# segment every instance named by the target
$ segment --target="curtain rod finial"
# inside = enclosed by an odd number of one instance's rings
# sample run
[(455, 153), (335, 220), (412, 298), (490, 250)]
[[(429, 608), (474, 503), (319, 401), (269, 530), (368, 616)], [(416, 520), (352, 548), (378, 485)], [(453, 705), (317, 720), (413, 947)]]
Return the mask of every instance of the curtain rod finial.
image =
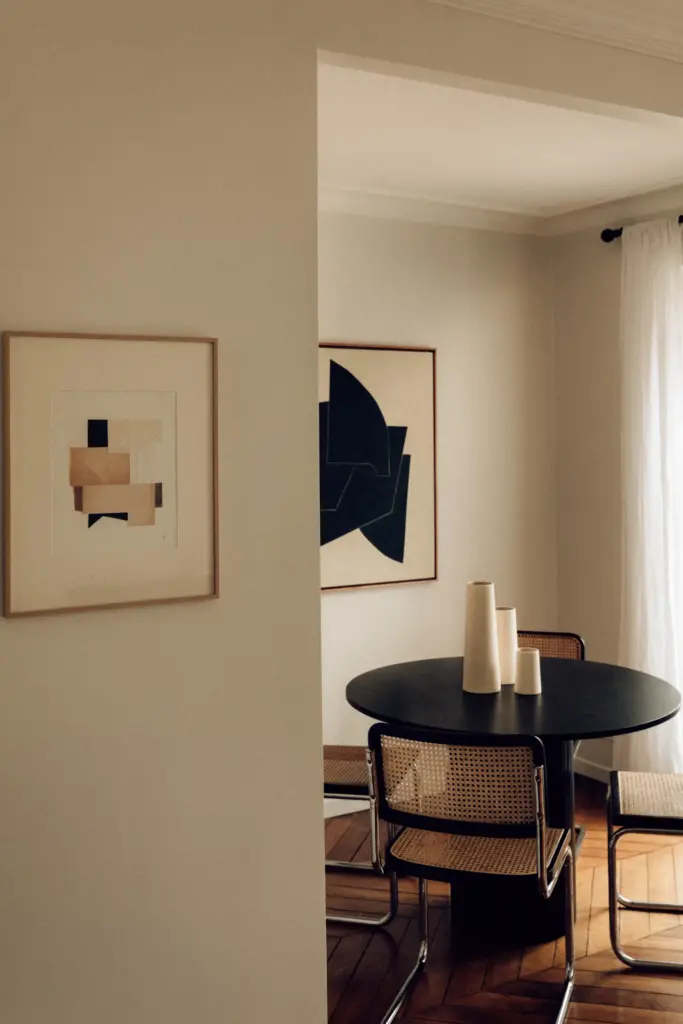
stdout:
[[(623, 228), (607, 228), (602, 231), (600, 237), (603, 242), (610, 243), (616, 239), (621, 237), (623, 232)], [(678, 223), (683, 225), (683, 213), (678, 218)]]

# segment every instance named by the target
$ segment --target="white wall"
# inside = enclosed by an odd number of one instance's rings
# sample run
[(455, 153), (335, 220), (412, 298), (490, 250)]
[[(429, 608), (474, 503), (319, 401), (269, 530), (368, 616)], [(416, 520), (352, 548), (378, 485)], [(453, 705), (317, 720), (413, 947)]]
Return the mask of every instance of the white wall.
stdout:
[(2, 5), (0, 213), (0, 321), (7, 328), (217, 335), (220, 340), (220, 461), (222, 524), (222, 597), (215, 602), (0, 622), (0, 1019), (6, 1024), (258, 1024), (320, 1024), (325, 1018), (318, 590), (315, 55), (312, 3), (119, 0), (115, 3), (11, 1)]
[[(592, 660), (614, 662), (618, 657), (621, 571), (619, 311), (620, 307), (620, 245), (602, 243), (598, 228), (547, 240), (548, 260), (552, 266), (556, 337), (558, 538), (559, 626), (582, 633), (586, 641), (588, 655)], [(611, 739), (582, 744), (578, 764), (599, 775), (611, 766)]]
[(356, 673), (394, 661), (459, 653), (462, 649), (465, 583), (472, 578), (494, 579), (500, 601), (518, 606), (520, 623), (529, 628), (553, 628), (556, 624), (554, 372), (549, 280), (541, 240), (512, 235), (396, 222), (327, 212), (320, 216), (319, 253), (320, 339), (432, 346), (437, 349), (439, 576), (438, 582), (322, 594), (324, 729), (326, 742), (363, 742), (370, 721), (345, 704), (344, 686)]

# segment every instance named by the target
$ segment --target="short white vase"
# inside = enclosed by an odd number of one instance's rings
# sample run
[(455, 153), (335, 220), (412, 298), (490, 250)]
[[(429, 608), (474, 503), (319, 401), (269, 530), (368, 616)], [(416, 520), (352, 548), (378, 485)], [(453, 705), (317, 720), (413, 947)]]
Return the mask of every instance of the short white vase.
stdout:
[(535, 648), (519, 648), (517, 652), (517, 672), (515, 686), (515, 692), (522, 695), (540, 695), (542, 691), (542, 685), (540, 659), (540, 651)]
[(494, 584), (489, 582), (472, 582), (467, 585), (464, 659), (463, 674), (463, 691), (482, 694), (498, 692), (501, 687), (501, 678), (496, 621)]
[(516, 608), (501, 607), (496, 609), (496, 619), (501, 678), (501, 685), (514, 685), (516, 677), (517, 655), (518, 641)]

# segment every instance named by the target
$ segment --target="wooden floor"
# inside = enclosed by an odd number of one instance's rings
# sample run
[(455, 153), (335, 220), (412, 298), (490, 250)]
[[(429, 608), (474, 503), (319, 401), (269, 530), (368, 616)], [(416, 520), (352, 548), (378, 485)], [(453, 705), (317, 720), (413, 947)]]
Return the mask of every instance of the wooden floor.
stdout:
[[(554, 1020), (563, 976), (563, 940), (531, 948), (496, 948), (493, 940), (487, 948), (452, 950), (450, 938), (448, 887), (430, 882), (430, 919), (431, 945), (428, 966), (415, 987), (401, 1019), (407, 1024), (545, 1024)], [(577, 819), (588, 828), (577, 866), (578, 909), (576, 983), (569, 1019), (592, 1024), (683, 1024), (683, 977), (657, 973), (637, 973), (621, 966), (611, 952), (608, 932), (606, 837), (604, 818), (604, 787), (577, 778)], [(383, 931), (328, 924), (328, 999), (330, 1024), (374, 1024), (379, 1021), (413, 962), (417, 951), (416, 888), (412, 880), (401, 881), (401, 909), (395, 921)], [(667, 837), (635, 836), (622, 840), (620, 862), (622, 892), (635, 898), (683, 903), (683, 844)], [(683, 915), (622, 913), (622, 936), (626, 950), (683, 962)], [(387, 882), (372, 876), (327, 873), (328, 908), (347, 911), (383, 912)], [(326, 850), (333, 859), (367, 859), (369, 854), (368, 819), (362, 812), (326, 822)]]

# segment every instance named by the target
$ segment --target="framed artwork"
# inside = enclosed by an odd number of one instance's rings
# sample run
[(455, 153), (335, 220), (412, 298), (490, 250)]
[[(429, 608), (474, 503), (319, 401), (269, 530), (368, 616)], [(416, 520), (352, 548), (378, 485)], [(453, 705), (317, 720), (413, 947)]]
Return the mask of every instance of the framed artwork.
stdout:
[(432, 580), (437, 576), (436, 519), (435, 356), (434, 349), (325, 343), (319, 349), (319, 407), (321, 588), (332, 589)]
[(92, 608), (218, 597), (217, 386), (217, 346), (216, 339), (9, 332), (2, 334), (4, 501), (4, 614), (8, 617)]

